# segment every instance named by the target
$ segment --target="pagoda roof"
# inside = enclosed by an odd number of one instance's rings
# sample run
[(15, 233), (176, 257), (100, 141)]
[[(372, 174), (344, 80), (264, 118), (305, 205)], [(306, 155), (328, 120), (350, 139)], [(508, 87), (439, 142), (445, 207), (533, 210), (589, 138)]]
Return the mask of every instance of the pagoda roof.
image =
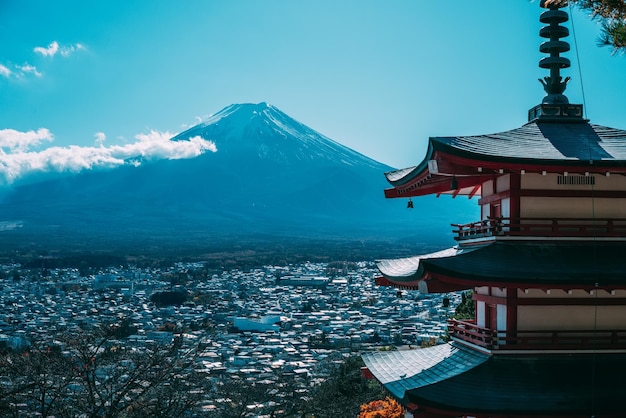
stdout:
[(455, 416), (463, 415), (490, 416), (526, 416), (540, 414), (544, 416), (618, 416), (623, 413), (623, 377), (626, 372), (626, 354), (558, 354), (540, 355), (534, 354), (511, 356), (504, 355), (490, 356), (455, 343), (451, 343), (417, 350), (368, 353), (363, 356), (366, 366), (375, 378), (398, 399), (405, 405), (412, 405), (422, 411), (447, 411)]
[(470, 370), (488, 360), (489, 355), (473, 350), (464, 349), (461, 345), (451, 344), (440, 344), (427, 349), (386, 351), (365, 353), (362, 357), (367, 367), (381, 384), (395, 397), (399, 399), (405, 398), (406, 391), (419, 387), (438, 383)]
[[(586, 120), (561, 122), (535, 120), (516, 129), (494, 134), (471, 136), (430, 137), (427, 153), (423, 161), (419, 165), (385, 173), (387, 179), (393, 188), (385, 191), (387, 197), (404, 197), (438, 193), (469, 194), (477, 193), (473, 189), (495, 173), (531, 171), (572, 172), (597, 172), (613, 171), (626, 172), (626, 131), (588, 123)], [(455, 188), (450, 187), (453, 176), (458, 184)]]
[(468, 289), (478, 285), (507, 286), (549, 288), (591, 288), (595, 286), (616, 288), (626, 286), (626, 266), (623, 261), (623, 256), (626, 252), (626, 241), (568, 241), (546, 242), (492, 241), (484, 245), (467, 248), (453, 248), (435, 253), (401, 259), (381, 260), (376, 263), (383, 276), (377, 283), (403, 288), (415, 288), (424, 293), (434, 293)]

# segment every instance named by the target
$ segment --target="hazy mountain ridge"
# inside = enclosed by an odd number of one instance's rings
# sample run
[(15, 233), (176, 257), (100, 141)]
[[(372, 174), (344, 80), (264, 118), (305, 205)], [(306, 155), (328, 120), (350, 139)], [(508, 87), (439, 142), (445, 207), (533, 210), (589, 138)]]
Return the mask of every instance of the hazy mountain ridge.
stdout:
[(131, 164), (112, 170), (85, 171), (75, 175), (15, 187), (0, 200), (0, 222), (21, 222), (21, 228), (2, 232), (7, 240), (14, 240), (16, 245), (26, 236), (31, 240), (53, 238), (59, 245), (79, 239), (113, 243), (119, 241), (157, 242), (174, 246), (185, 240), (207, 241), (228, 237), (247, 237), (255, 235), (286, 237), (344, 238), (349, 240), (374, 239), (420, 234), (427, 240), (441, 240), (434, 231), (438, 230), (449, 236), (449, 221), (463, 221), (450, 213), (467, 211), (469, 205), (428, 197), (415, 200), (415, 210), (407, 210), (403, 201), (384, 199), (383, 190), (387, 185), (383, 173), (391, 168), (338, 143), (291, 118), (273, 106), (262, 103), (228, 106), (205, 121), (176, 136), (172, 140), (183, 141), (198, 136), (215, 143), (218, 152), (208, 152), (195, 158), (144, 162), (137, 166)]

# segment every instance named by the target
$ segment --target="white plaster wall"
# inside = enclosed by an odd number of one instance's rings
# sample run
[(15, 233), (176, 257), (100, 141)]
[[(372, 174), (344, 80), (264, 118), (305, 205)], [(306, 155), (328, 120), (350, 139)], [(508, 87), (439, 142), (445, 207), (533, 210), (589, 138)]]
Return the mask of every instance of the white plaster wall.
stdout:
[(492, 179), (483, 183), (481, 189), (481, 193), (482, 197), (484, 197), (489, 196), (494, 194), (493, 183)]
[(489, 295), (489, 289), (491, 289), (487, 286), (481, 286), (475, 288), (475, 293), (482, 295)]
[(510, 176), (511, 175), (508, 174), (500, 176), (496, 179), (496, 191), (499, 192), (510, 190)]
[(506, 331), (507, 327), (506, 326), (507, 310), (507, 306), (498, 304), (497, 307), (497, 330), (500, 331)]
[(483, 302), (478, 301), (476, 304), (476, 310), (477, 326), (482, 327), (486, 327), (485, 318), (485, 303)]
[(490, 205), (488, 204), (483, 204), (485, 205), (481, 205), (481, 220), (486, 219), (490, 214)]
[(568, 217), (575, 218), (622, 218), (626, 217), (626, 197), (617, 199), (601, 198), (568, 198), (546, 197), (522, 197), (520, 200), (520, 217), (551, 217), (564, 218)]
[(518, 312), (517, 325), (519, 331), (530, 330), (605, 330), (626, 329), (626, 306), (518, 306)]
[(511, 215), (510, 206), (510, 198), (505, 198), (501, 200), (501, 213), (502, 217), (510, 217)]
[(491, 294), (492, 296), (501, 297), (506, 297), (507, 295), (507, 289), (505, 288), (492, 287), (491, 290)]

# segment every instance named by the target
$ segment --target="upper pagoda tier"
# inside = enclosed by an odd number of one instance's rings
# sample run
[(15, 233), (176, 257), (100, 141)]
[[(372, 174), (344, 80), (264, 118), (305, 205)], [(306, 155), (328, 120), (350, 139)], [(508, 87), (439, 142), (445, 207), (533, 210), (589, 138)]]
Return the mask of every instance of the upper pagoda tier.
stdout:
[(539, 51), (548, 55), (540, 60), (539, 67), (549, 70), (549, 75), (539, 79), (546, 93), (541, 103), (528, 111), (528, 123), (517, 129), (494, 134), (472, 136), (430, 137), (426, 157), (419, 165), (387, 173), (386, 178), (393, 187), (384, 191), (387, 198), (407, 197), (431, 194), (475, 195), (480, 194), (482, 185), (496, 175), (535, 173), (582, 174), (586, 176), (597, 173), (608, 175), (612, 173), (626, 174), (626, 131), (592, 124), (583, 116), (583, 105), (570, 103), (564, 93), (571, 77), (561, 77), (561, 70), (570, 67), (570, 60), (559, 55), (570, 50), (569, 43), (561, 39), (569, 35), (569, 29), (561, 24), (569, 20), (567, 12), (560, 10), (568, 2), (556, 0), (541, 0), (540, 5), (547, 9), (540, 15), (540, 21), (548, 25), (541, 28), (539, 35), (547, 40), (540, 45)]
[[(393, 187), (385, 190), (385, 196), (389, 198), (419, 196), (430, 194), (479, 195), (482, 183), (496, 175), (511, 173), (565, 173), (580, 174), (599, 173), (603, 175), (614, 173), (626, 174), (626, 131), (593, 124), (581, 118), (577, 119), (565, 116), (558, 123), (551, 117), (544, 119), (538, 117), (519, 128), (499, 133), (473, 136), (430, 137), (426, 157), (419, 165), (386, 173), (386, 178)], [(538, 105), (543, 108), (560, 105)]]
[(442, 293), (470, 289), (479, 284), (484, 286), (544, 289), (583, 289), (588, 290), (602, 288), (611, 291), (618, 289), (626, 289), (626, 281), (622, 257), (626, 252), (626, 241), (596, 241), (590, 250), (589, 242), (567, 241), (558, 242), (534, 241), (493, 241), (487, 244), (467, 248), (455, 247), (434, 253), (405, 258), (378, 260), (377, 266), (383, 276), (376, 279), (378, 284), (406, 289), (414, 289), (424, 293)]

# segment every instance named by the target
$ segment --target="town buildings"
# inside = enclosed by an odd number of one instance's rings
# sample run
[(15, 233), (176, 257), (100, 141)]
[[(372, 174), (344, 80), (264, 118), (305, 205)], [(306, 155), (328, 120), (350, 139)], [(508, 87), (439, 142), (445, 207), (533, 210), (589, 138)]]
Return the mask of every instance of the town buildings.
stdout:
[[(140, 349), (156, 344), (169, 345), (180, 335), (185, 346), (199, 346), (202, 350), (195, 358), (194, 368), (216, 385), (225, 377), (239, 377), (249, 383), (260, 382), (280, 394), (283, 379), (288, 375), (303, 390), (307, 390), (328, 376), (328, 365), (363, 351), (386, 347), (414, 348), (431, 339), (442, 340), (446, 332), (445, 319), (451, 315), (460, 298), (458, 294), (422, 296), (415, 293), (398, 295), (397, 289), (376, 287), (372, 280), (377, 270), (373, 262), (362, 262), (329, 277), (326, 263), (312, 263), (284, 266), (270, 266), (249, 270), (210, 270), (202, 263), (181, 263), (165, 268), (110, 267), (91, 275), (81, 275), (77, 269), (26, 268), (18, 264), (0, 265), (0, 349), (21, 351), (32, 343), (41, 344), (47, 341), (60, 346), (64, 334), (80, 332), (99, 324), (127, 322), (131, 334), (117, 342), (125, 347)], [(158, 306), (150, 300), (153, 293), (172, 290), (181, 291), (188, 295), (187, 302), (179, 306)], [(287, 276), (311, 276), (328, 278), (326, 286), (285, 286), (276, 278)], [(219, 410), (221, 400), (209, 391), (203, 404), (207, 414)], [(444, 306), (444, 296), (451, 299), (450, 306)], [(253, 411), (263, 411), (263, 406), (257, 405)]]
[(365, 373), (376, 378), (417, 417), (611, 417), (624, 416), (624, 375), (626, 371), (626, 247), (626, 131), (595, 125), (584, 118), (582, 105), (570, 103), (564, 93), (568, 78), (561, 78), (560, 70), (571, 66), (568, 59), (559, 55), (570, 48), (562, 39), (569, 30), (560, 24), (568, 20), (568, 14), (554, 4), (541, 14), (541, 36), (547, 39), (539, 49), (548, 55), (538, 64), (550, 73), (541, 81), (547, 94), (541, 103), (529, 111), (528, 123), (518, 129), (491, 135), (430, 138), (427, 154), (419, 165), (386, 174), (392, 188), (385, 191), (387, 198), (408, 198), (430, 194), (478, 196), (479, 221), (455, 227), (457, 246), (433, 254), (380, 262), (378, 284), (435, 293), (472, 289), (476, 308), (475, 320), (449, 320), (450, 342), (421, 350), (383, 353), (374, 351), (363, 356), (368, 368)]

